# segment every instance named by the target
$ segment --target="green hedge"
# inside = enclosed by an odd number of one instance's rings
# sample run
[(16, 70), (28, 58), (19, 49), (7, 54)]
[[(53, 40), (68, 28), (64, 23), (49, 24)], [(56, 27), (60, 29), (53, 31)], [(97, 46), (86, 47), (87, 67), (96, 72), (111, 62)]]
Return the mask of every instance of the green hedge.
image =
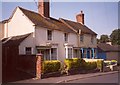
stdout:
[(97, 68), (101, 70), (99, 71), (103, 71), (104, 61), (102, 60), (97, 60)]
[(65, 59), (65, 61), (64, 61), (66, 66), (68, 67), (65, 69), (69, 70), (76, 69), (74, 70), (84, 69), (86, 63), (85, 60), (84, 60), (80, 58), (75, 58), (71, 59)]
[(64, 60), (66, 67), (66, 69), (69, 70), (93, 70), (97, 68), (101, 70), (103, 70), (103, 60), (99, 60), (96, 62), (84, 62), (86, 61), (80, 58), (74, 58), (72, 59), (65, 59), (65, 62)]
[(97, 68), (97, 62), (86, 62), (86, 64), (85, 69), (88, 70), (92, 70)]
[(56, 72), (60, 70), (61, 65), (60, 61), (56, 60), (49, 60), (51, 61), (47, 60), (49, 61), (43, 61), (42, 64), (42, 73), (45, 73)]

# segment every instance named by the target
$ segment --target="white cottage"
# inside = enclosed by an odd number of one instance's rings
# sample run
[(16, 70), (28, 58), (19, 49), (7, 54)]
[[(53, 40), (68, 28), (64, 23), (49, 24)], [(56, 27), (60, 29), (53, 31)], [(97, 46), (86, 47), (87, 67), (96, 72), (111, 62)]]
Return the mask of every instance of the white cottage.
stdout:
[(20, 43), (18, 47), (19, 47), (19, 55), (30, 55), (35, 54), (42, 53), (43, 55), (44, 60), (58, 60), (62, 61), (66, 58), (72, 58), (76, 57), (81, 58), (95, 58), (96, 56), (97, 41), (96, 38), (97, 34), (84, 25), (84, 15), (82, 11), (81, 12), (81, 13), (76, 16), (77, 22), (72, 21), (63, 19), (61, 18), (58, 20), (53, 18), (49, 16), (49, 2), (39, 2), (39, 5), (43, 4), (42, 5), (44, 6), (39, 6), (39, 13), (34, 12), (17, 6), (12, 15), (8, 20), (4, 21), (1, 22), (5, 22), (1, 24), (3, 25), (1, 29), (5, 29), (4, 30), (2, 38), (8, 38), (6, 42), (7, 42), (11, 39), (10, 37), (14, 36), (18, 36), (25, 35), (29, 33), (32, 33)]

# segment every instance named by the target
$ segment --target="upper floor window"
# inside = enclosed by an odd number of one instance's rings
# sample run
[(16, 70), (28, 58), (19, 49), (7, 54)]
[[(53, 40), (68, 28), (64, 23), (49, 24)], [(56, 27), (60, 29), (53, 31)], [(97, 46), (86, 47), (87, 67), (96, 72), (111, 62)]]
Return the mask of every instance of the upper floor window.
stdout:
[(52, 31), (51, 30), (47, 30), (47, 38), (48, 40), (52, 40)]
[(84, 36), (82, 35), (80, 35), (80, 41), (83, 42), (84, 40)]
[(68, 33), (64, 33), (64, 38), (65, 42), (68, 42)]
[(25, 50), (26, 54), (28, 55), (32, 54), (32, 48), (30, 47), (26, 47)]
[(94, 41), (94, 37), (92, 36), (91, 36), (91, 41), (92, 45)]

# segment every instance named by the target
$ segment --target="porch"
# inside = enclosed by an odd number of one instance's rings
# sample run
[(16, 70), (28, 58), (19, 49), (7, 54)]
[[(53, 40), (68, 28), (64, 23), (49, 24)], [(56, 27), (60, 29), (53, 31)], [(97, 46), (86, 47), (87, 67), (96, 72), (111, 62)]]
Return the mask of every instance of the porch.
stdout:
[(58, 48), (57, 47), (47, 46), (36, 46), (36, 53), (38, 54), (42, 54), (43, 60), (58, 60)]
[(65, 48), (66, 58), (84, 58), (93, 59), (97, 58), (96, 53), (97, 53), (97, 49), (95, 48), (87, 48), (73, 47), (67, 47)]

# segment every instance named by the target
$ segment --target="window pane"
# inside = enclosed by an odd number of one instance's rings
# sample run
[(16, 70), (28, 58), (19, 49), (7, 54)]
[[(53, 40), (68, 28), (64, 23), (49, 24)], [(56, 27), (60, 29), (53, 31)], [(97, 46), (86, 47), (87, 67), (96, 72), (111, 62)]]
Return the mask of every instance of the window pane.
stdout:
[(44, 54), (45, 60), (50, 60), (50, 49), (46, 49), (45, 51), (44, 49)]
[(25, 48), (26, 54), (31, 54), (31, 47), (27, 47)]
[(84, 56), (82, 57), (86, 58), (87, 56), (87, 49), (84, 49), (83, 52)]
[(68, 34), (66, 33), (64, 33), (64, 38), (65, 42), (68, 42)]
[(51, 51), (51, 60), (57, 60), (57, 48), (52, 48)]
[(68, 48), (68, 58), (72, 58), (72, 48)]
[(80, 41), (83, 42), (84, 36), (82, 35), (80, 35)]
[(47, 34), (48, 40), (52, 40), (52, 31), (51, 30), (47, 30)]

